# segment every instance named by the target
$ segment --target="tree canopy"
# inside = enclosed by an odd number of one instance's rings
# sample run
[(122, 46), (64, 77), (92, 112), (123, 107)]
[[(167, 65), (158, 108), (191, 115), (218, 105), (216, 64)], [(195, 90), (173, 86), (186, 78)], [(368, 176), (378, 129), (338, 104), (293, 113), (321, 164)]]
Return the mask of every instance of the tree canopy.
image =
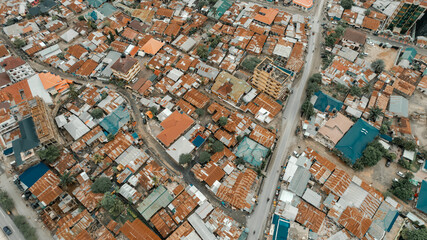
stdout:
[(361, 88), (357, 87), (359, 86), (353, 85), (350, 89), (349, 93), (354, 96), (362, 97), (360, 96), (362, 96), (362, 92)]
[(207, 47), (203, 45), (200, 45), (197, 49), (197, 55), (202, 59), (207, 59), (209, 54), (209, 51)]
[(375, 61), (371, 63), (371, 67), (374, 71), (376, 73), (381, 73), (385, 68), (385, 64), (383, 60), (382, 59), (379, 59), (375, 60)]
[(353, 4), (353, 0), (341, 0), (341, 3), (340, 1), (341, 6), (345, 9), (351, 9), (351, 8)]
[(92, 191), (92, 192), (97, 193), (104, 193), (110, 190), (112, 186), (112, 183), (109, 178), (105, 177), (100, 177), (95, 180), (91, 187)]
[(13, 45), (17, 48), (21, 48), (26, 45), (26, 42), (23, 40), (19, 38), (17, 39), (13, 42)]
[(413, 186), (410, 182), (409, 180), (412, 178), (411, 174), (407, 174), (404, 178), (401, 178), (397, 181), (393, 181), (390, 191), (392, 193), (397, 197), (405, 201), (410, 200), (413, 196), (414, 195)]
[(395, 137), (397, 138), (393, 138), (392, 143), (393, 144), (398, 146), (406, 150), (413, 151), (417, 150), (416, 149), (416, 143), (412, 140), (407, 139), (400, 137)]
[(71, 172), (68, 171), (66, 172), (60, 176), (60, 183), (59, 185), (63, 187), (65, 187), (71, 185), (74, 181), (75, 180), (73, 174), (72, 176)]
[(57, 146), (53, 145), (51, 145), (46, 148), (46, 149), (39, 150), (37, 153), (39, 157), (43, 160), (47, 161), (49, 163), (53, 163), (60, 155), (60, 150)]
[(1, 190), (0, 191), (0, 207), (4, 209), (6, 211), (11, 211), (14, 207), (14, 203), (13, 201), (5, 191)]
[(218, 122), (220, 126), (225, 126), (227, 124), (228, 120), (228, 118), (226, 117), (220, 117), (218, 121)]
[(101, 206), (108, 211), (111, 215), (116, 216), (117, 216), (125, 210), (125, 206), (123, 203), (117, 196), (110, 193), (105, 193), (103, 198), (101, 201)]
[(195, 111), (199, 117), (203, 116), (205, 114), (205, 110), (201, 108), (196, 109)]
[(382, 110), (377, 106), (374, 106), (374, 107), (370, 109), (369, 116), (368, 120), (375, 121), (376, 121), (376, 120), (379, 116), (383, 115), (383, 114)]
[(223, 143), (217, 140), (212, 144), (212, 149), (216, 154), (216, 152), (220, 152), (224, 150), (224, 146)]
[(181, 154), (179, 158), (179, 163), (183, 165), (183, 164), (187, 164), (187, 163), (191, 162), (192, 158), (192, 155), (190, 154)]
[(91, 113), (90, 113), (93, 118), (98, 119), (102, 118), (104, 115), (104, 113), (102, 109), (100, 108), (95, 108), (94, 111), (93, 109)]
[(312, 103), (307, 99), (302, 105), (301, 108), (301, 115), (307, 117), (305, 118), (309, 118), (315, 114), (314, 107)]
[(426, 228), (412, 229), (407, 229), (407, 228), (403, 230), (401, 235), (404, 240), (423, 240), (427, 239), (427, 230)]
[(38, 238), (37, 239), (36, 229), (29, 224), (25, 216), (17, 215), (12, 218), (15, 224), (21, 232), (26, 240), (37, 240)]
[(204, 164), (205, 163), (209, 162), (210, 160), (211, 154), (207, 153), (209, 152), (203, 151), (200, 154), (199, 158), (199, 162)]
[(257, 65), (262, 61), (256, 57), (246, 57), (242, 63), (241, 66), (245, 69), (251, 71), (253, 71)]

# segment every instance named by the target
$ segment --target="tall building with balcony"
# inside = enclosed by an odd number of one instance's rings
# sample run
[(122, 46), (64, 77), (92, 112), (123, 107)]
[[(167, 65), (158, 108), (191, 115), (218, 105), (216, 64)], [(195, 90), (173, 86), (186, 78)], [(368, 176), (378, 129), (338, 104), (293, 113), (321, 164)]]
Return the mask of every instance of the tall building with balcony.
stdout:
[(286, 72), (286, 69), (282, 68), (283, 67), (276, 66), (270, 58), (265, 58), (262, 62), (258, 64), (254, 71), (253, 76), (251, 80), (251, 84), (257, 89), (262, 92), (264, 92), (270, 96), (275, 99), (281, 98), (284, 94), (288, 92), (291, 86), (293, 78), (290, 73)]
[(35, 74), (35, 72), (30, 65), (23, 60), (19, 57), (16, 57), (12, 56), (5, 59), (0, 63), (2, 72), (6, 72), (10, 79), (12, 83), (15, 83), (25, 79), (27, 79)]
[(413, 26), (416, 22), (419, 19), (423, 16), (425, 11), (427, 8), (427, 0), (402, 0), (392, 15), (388, 18), (386, 26), (390, 30), (396, 33), (403, 34), (408, 34), (408, 32)]
[(141, 70), (140, 65), (137, 59), (131, 57), (126, 55), (126, 56), (122, 55), (111, 67), (112, 71), (113, 74), (116, 78), (124, 80), (128, 82), (132, 81), (137, 75), (140, 71)]

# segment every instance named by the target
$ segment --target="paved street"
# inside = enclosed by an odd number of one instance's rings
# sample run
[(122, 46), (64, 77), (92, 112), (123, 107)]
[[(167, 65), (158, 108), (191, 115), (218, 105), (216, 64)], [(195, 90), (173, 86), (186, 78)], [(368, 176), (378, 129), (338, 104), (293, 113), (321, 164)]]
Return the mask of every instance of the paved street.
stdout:
[(0, 239), (3, 240), (3, 239), (16, 240), (24, 240), (24, 238), (23, 236), (14, 223), (10, 216), (6, 214), (3, 209), (0, 208), (0, 227), (3, 229), (3, 227), (7, 226), (11, 229), (13, 233), (9, 236), (6, 236), (6, 234), (4, 234), (3, 230), (0, 230), (1, 231), (0, 235)]
[(324, 0), (321, 0), (317, 8), (310, 34), (315, 33), (309, 37), (308, 51), (302, 77), (295, 87), (294, 92), (290, 97), (288, 102), (284, 110), (283, 116), (282, 131), (280, 139), (272, 158), (269, 169), (267, 170), (266, 177), (263, 184), (263, 188), (258, 198), (258, 205), (248, 219), (247, 226), (250, 232), (248, 240), (262, 239), (267, 219), (269, 217), (271, 205), (273, 201), (273, 198), (280, 175), (280, 170), (288, 153), (290, 150), (289, 148), (295, 138), (294, 131), (296, 124), (299, 119), (300, 111), (300, 107), (302, 103), (305, 87), (313, 66), (312, 62), (315, 45), (319, 48), (321, 43), (317, 40), (320, 34), (320, 23), (317, 22), (320, 19), (323, 8)]
[[(22, 194), (13, 182), (11, 177), (7, 176), (6, 172), (3, 172), (0, 176), (0, 189), (6, 191), (15, 203), (15, 208), (18, 214), (26, 217), (30, 225), (34, 227), (36, 231), (39, 240), (48, 240), (52, 239), (50, 232), (45, 227), (42, 222), (37, 220), (38, 218), (37, 214), (25, 201), (21, 196)], [(24, 239), (22, 235), (18, 233), (18, 237), (14, 238), (8, 238), (11, 239), (17, 239), (22, 240)], [(15, 233), (11, 234), (14, 235), (17, 233), (17, 228), (13, 225), (14, 228), (11, 230)], [(2, 228), (3, 226), (2, 217), (0, 215), (0, 224)]]

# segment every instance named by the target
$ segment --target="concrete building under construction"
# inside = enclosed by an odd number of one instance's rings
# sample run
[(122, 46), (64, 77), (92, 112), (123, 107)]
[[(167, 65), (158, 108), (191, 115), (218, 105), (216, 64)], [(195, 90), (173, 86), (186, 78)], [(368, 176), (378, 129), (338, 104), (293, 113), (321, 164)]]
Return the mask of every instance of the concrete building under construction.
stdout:
[(289, 91), (293, 78), (290, 73), (286, 72), (286, 69), (276, 66), (270, 58), (266, 58), (254, 69), (254, 73), (251, 82), (254, 87), (260, 91), (264, 92), (273, 98), (278, 99), (282, 97), (285, 93)]

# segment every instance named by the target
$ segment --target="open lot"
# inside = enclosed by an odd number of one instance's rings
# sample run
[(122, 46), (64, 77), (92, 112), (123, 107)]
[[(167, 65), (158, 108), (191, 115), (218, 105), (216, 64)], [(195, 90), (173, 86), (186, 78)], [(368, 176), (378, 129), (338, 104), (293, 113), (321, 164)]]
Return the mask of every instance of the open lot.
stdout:
[(384, 62), (386, 66), (386, 70), (390, 70), (393, 66), (398, 54), (398, 50), (391, 48), (382, 48), (377, 45), (373, 45), (366, 44), (365, 47), (365, 53), (369, 54), (365, 58), (366, 61), (372, 62), (376, 60), (377, 59), (382, 59)]
[(418, 91), (415, 91), (413, 96), (409, 100), (409, 111), (411, 127), (413, 135), (419, 139), (419, 146), (427, 146), (427, 96), (426, 96)]

